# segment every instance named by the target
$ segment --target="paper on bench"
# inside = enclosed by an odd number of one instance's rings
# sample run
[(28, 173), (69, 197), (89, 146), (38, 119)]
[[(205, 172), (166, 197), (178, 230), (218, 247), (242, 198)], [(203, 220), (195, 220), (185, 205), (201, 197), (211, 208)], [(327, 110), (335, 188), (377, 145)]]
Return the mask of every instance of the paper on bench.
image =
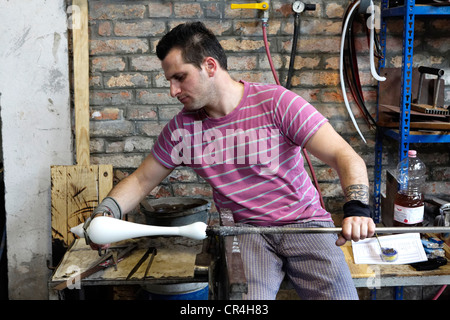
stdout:
[(381, 246), (395, 249), (398, 253), (398, 259), (393, 262), (386, 262), (382, 260), (380, 247), (375, 237), (367, 239), (361, 240), (357, 242), (352, 241), (352, 247), (355, 264), (408, 264), (427, 260), (426, 254), (422, 245), (419, 233), (406, 233), (402, 234), (385, 236), (379, 236)]

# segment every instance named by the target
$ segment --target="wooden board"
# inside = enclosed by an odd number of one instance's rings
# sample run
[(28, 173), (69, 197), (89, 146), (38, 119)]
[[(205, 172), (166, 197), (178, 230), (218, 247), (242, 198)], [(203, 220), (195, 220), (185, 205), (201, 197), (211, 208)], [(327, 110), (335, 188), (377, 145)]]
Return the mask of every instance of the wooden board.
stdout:
[(88, 5), (87, 0), (73, 0), (72, 4), (80, 9), (73, 14), (73, 58), (74, 82), (75, 125), (76, 151), (77, 165), (89, 165), (90, 161), (89, 142), (90, 142), (89, 129), (89, 58), (88, 23)]
[(72, 0), (72, 18), (74, 93), (74, 102), (76, 157), (76, 165), (62, 166), (51, 166), (51, 213), (53, 265), (58, 264), (67, 248), (72, 244), (75, 238), (70, 229), (85, 221), (113, 187), (113, 165), (90, 165), (89, 97), (89, 63), (88, 0)]
[(75, 121), (76, 155), (77, 164), (70, 166), (51, 166), (52, 226), (52, 238), (54, 243), (61, 241), (67, 247), (75, 238), (69, 229), (83, 222), (110, 191), (113, 185), (113, 170), (112, 165), (90, 165), (89, 110), (89, 59), (88, 4), (87, 0), (72, 0), (73, 11), (72, 20), (74, 85)]
[(78, 165), (74, 166), (51, 166), (51, 178), (52, 184), (51, 189), (52, 211), (52, 240), (60, 240), (67, 246), (74, 240), (74, 236), (70, 231), (71, 228), (83, 222), (91, 214), (93, 210), (106, 196), (112, 188), (113, 184), (113, 170), (112, 165), (99, 165), (81, 166)]

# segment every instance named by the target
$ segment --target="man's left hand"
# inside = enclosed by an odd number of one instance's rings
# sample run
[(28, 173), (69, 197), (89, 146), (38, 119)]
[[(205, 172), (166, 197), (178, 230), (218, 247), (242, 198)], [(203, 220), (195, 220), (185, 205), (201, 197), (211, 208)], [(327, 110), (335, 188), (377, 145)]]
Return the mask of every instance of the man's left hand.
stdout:
[(355, 216), (351, 216), (343, 219), (342, 224), (342, 231), (336, 243), (337, 246), (341, 246), (345, 244), (349, 240), (357, 241), (372, 237), (375, 232), (375, 224), (372, 218), (367, 217)]

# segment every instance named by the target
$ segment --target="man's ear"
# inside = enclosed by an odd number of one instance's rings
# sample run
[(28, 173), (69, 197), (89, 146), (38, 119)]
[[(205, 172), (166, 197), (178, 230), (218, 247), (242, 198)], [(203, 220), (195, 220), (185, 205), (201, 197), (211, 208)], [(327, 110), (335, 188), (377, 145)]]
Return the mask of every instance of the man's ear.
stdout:
[(204, 66), (206, 73), (207, 71), (208, 76), (213, 77), (216, 72), (218, 67), (218, 63), (217, 62), (214, 58), (210, 57), (206, 57), (203, 62), (203, 66)]

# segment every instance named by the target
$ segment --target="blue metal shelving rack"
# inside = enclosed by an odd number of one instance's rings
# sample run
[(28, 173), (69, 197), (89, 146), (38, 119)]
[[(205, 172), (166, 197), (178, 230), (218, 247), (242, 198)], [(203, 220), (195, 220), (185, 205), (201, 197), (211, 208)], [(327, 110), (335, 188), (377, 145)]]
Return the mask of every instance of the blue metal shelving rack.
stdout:
[[(403, 6), (388, 8), (388, 0), (381, 0), (381, 18), (380, 41), (383, 52), (383, 55), (379, 62), (379, 68), (385, 68), (386, 44), (386, 23), (385, 19), (389, 17), (403, 17), (403, 32), (402, 75), (400, 109), (401, 111), (398, 131), (386, 128), (378, 128), (376, 133), (375, 154), (374, 185), (374, 209), (373, 218), (376, 223), (381, 222), (381, 189), (382, 155), (383, 138), (386, 136), (394, 139), (399, 142), (399, 161), (403, 160), (407, 155), (410, 143), (450, 143), (450, 135), (447, 134), (439, 135), (418, 134), (410, 135), (410, 120), (412, 84), (413, 54), (415, 16), (439, 16), (450, 15), (450, 6), (415, 5), (415, 0), (405, 0)], [(376, 117), (378, 121), (378, 107)]]

